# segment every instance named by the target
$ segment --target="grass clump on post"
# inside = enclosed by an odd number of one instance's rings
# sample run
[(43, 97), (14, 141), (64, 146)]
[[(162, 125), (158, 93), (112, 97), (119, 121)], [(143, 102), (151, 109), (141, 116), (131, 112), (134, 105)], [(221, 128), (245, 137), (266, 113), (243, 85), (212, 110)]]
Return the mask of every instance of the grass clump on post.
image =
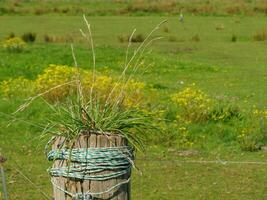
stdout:
[[(62, 76), (64, 81), (40, 91), (40, 93), (28, 99), (25, 104), (21, 105), (16, 112), (24, 110), (36, 99), (40, 97), (46, 98), (48, 94), (52, 93), (61, 88), (67, 88), (66, 98), (62, 99), (55, 99), (54, 103), (46, 102), (53, 111), (53, 114), (43, 132), (45, 137), (47, 135), (52, 135), (50, 142), (52, 149), (47, 155), (49, 161), (54, 161), (53, 165), (49, 170), (54, 190), (54, 198), (57, 200), (68, 199), (90, 199), (94, 198), (117, 199), (130, 199), (130, 189), (131, 169), (134, 164), (134, 154), (135, 150), (144, 151), (144, 140), (147, 134), (155, 129), (153, 125), (151, 116), (141, 109), (139, 103), (131, 103), (129, 96), (133, 90), (139, 90), (141, 87), (140, 83), (134, 82), (132, 78), (139, 69), (143, 53), (150, 44), (159, 38), (150, 39), (151, 35), (158, 29), (163, 22), (156, 26), (137, 48), (131, 57), (129, 55), (129, 49), (136, 30), (130, 36), (125, 58), (125, 64), (122, 72), (115, 82), (107, 81), (108, 86), (101, 93), (99, 87), (99, 77), (96, 71), (96, 59), (90, 25), (84, 15), (84, 20), (86, 24), (87, 31), (80, 30), (83, 36), (91, 48), (92, 52), (92, 71), (89, 73), (79, 68), (72, 45), (72, 54), (75, 68), (66, 70), (71, 73), (66, 76)], [(37, 89), (41, 85), (47, 77), (45, 73), (35, 80)], [(54, 66), (55, 69), (67, 69)], [(52, 68), (45, 71), (49, 74)], [(61, 72), (55, 77), (60, 77)], [(90, 82), (90, 84), (85, 84), (85, 82)], [(100, 82), (104, 80), (100, 78)]]

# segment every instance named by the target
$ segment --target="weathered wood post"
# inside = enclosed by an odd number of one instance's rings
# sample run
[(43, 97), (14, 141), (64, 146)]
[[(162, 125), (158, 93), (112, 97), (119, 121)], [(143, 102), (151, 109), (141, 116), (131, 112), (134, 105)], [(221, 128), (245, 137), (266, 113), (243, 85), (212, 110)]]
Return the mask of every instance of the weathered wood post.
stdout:
[[(109, 178), (105, 180), (94, 180), (83, 178), (61, 176), (61, 175), (56, 176), (52, 174), (51, 180), (53, 184), (53, 192), (54, 200), (88, 199), (101, 200), (130, 200), (130, 185), (131, 167), (131, 163), (128, 171), (120, 176), (116, 176)], [(97, 133), (87, 132), (80, 135), (74, 143), (72, 149), (94, 149), (98, 150), (105, 149), (114, 149), (122, 147), (127, 147), (128, 143), (126, 139), (119, 135), (115, 134), (103, 134)], [(120, 164), (113, 168), (111, 168), (104, 163), (102, 164), (98, 162), (99, 168), (105, 169), (98, 172), (96, 168), (94, 172), (87, 170), (84, 171), (84, 176), (89, 175), (94, 176), (118, 173), (122, 170), (124, 166)], [(52, 168), (60, 168), (64, 167), (68, 168), (69, 165), (73, 164), (78, 167), (79, 163), (76, 162), (71, 159), (54, 159), (54, 163)], [(57, 150), (65, 148), (65, 142), (63, 137), (57, 137), (54, 141), (52, 145), (52, 150)], [(92, 160), (88, 160), (88, 166), (94, 162), (93, 158)], [(109, 157), (112, 161), (116, 160), (116, 154), (115, 157)], [(130, 164), (133, 159), (131, 151)]]
[(6, 160), (4, 157), (0, 156), (0, 172), (2, 181), (2, 185), (4, 196), (4, 200), (8, 200), (7, 192), (6, 183), (4, 171), (3, 164)]

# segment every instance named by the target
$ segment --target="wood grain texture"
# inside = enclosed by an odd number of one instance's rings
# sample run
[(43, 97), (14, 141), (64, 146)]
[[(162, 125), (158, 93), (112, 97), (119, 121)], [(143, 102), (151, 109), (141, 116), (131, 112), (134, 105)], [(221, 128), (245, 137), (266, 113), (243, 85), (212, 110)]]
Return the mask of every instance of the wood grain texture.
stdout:
[[(77, 193), (76, 189), (76, 185), (77, 185), (79, 181), (73, 178), (67, 178), (66, 188), (68, 192), (72, 193), (70, 194), (75, 194)], [(76, 149), (74, 148), (78, 148), (78, 143), (79, 139), (77, 139), (77, 142), (76, 140), (72, 146), (71, 144), (72, 148)], [(72, 197), (68, 195), (66, 199), (67, 200), (72, 200)], [(69, 164), (73, 164), (69, 161), (68, 162)]]
[[(80, 148), (89, 148), (89, 139), (90, 135), (82, 135), (80, 138)], [(84, 193), (88, 192), (90, 189), (90, 181), (88, 180), (85, 180), (81, 181), (81, 192)]]
[[(96, 148), (98, 145), (97, 135), (95, 134), (91, 134), (90, 137), (90, 142), (89, 144), (90, 148)], [(98, 192), (98, 185), (99, 185), (98, 181), (91, 181), (90, 184), (90, 192), (94, 192), (92, 193)]]
[[(65, 200), (65, 193), (57, 188), (58, 187), (53, 186), (54, 198), (56, 200)], [(52, 179), (55, 184), (60, 188), (65, 189), (65, 178), (61, 177), (53, 177)], [(64, 142), (64, 138), (62, 137), (57, 137), (52, 146), (53, 151), (54, 150), (60, 148)], [(64, 161), (59, 160), (55, 160), (53, 164), (53, 167), (62, 167), (66, 166), (66, 162)]]
[[(122, 200), (123, 199), (128, 200), (128, 192), (127, 194), (128, 188), (128, 184), (124, 184), (118, 188), (118, 200)], [(117, 146), (123, 146), (127, 145), (126, 142), (126, 140), (120, 137), (121, 138), (117, 138), (118, 142), (117, 141)], [(128, 174), (125, 175), (119, 178), (117, 178), (117, 181), (118, 183), (124, 181), (128, 179)]]
[[(116, 145), (116, 138), (115, 136), (112, 136), (108, 137), (109, 146), (111, 147), (115, 147)], [(109, 188), (117, 184), (117, 180), (115, 179), (110, 179), (112, 180), (107, 180), (106, 185), (107, 188)], [(111, 193), (108, 194), (107, 198), (111, 200), (118, 200), (117, 196), (114, 192), (117, 192), (115, 191)], [(112, 170), (115, 171), (117, 170)]]

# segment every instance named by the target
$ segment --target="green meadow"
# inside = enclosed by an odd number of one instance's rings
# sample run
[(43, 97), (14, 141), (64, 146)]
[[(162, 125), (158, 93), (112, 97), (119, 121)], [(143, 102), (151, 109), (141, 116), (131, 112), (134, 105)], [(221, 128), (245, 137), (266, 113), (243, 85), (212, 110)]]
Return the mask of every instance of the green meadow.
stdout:
[[(179, 14), (166, 15), (151, 12), (141, 16), (114, 13), (110, 11), (109, 16), (98, 16), (97, 12), (87, 17), (92, 27), (92, 33), (95, 45), (97, 71), (108, 76), (115, 76), (121, 74), (128, 42), (124, 40), (136, 29), (136, 33), (144, 37), (161, 21), (168, 19), (153, 35), (153, 37), (163, 37), (149, 46), (142, 56), (144, 69), (135, 75), (135, 79), (145, 83), (144, 97), (155, 110), (164, 110), (162, 117), (167, 121), (158, 133), (148, 136), (145, 153), (138, 153), (136, 163), (141, 172), (135, 170), (132, 182), (132, 199), (148, 200), (153, 199), (165, 200), (186, 199), (256, 199), (263, 200), (267, 198), (267, 153), (261, 148), (267, 146), (267, 134), (266, 119), (262, 126), (257, 118), (249, 119), (254, 110), (266, 111), (267, 89), (267, 39), (255, 39), (255, 35), (263, 34), (267, 27), (265, 15), (230, 15), (196, 15), (188, 13), (184, 14), (184, 22), (179, 22)], [(17, 37), (29, 32), (36, 33), (36, 42), (27, 43), (25, 49), (20, 53), (8, 51), (1, 46), (0, 51), (0, 82), (21, 77), (33, 80), (51, 64), (74, 66), (70, 44), (74, 45), (78, 65), (87, 70), (92, 70), (92, 53), (80, 33), (79, 28), (86, 29), (81, 14), (44, 13), (40, 15), (20, 13), (12, 13), (8, 12), (0, 16), (0, 38), (2, 42), (13, 32)], [(27, 96), (14, 95), (7, 97), (0, 90), (0, 153), (9, 159), (4, 166), (7, 178), (9, 199), (46, 199), (42, 192), (51, 195), (52, 189), (46, 169), (51, 165), (44, 156), (44, 148), (49, 138), (40, 138), (42, 131), (40, 126), (51, 112), (41, 99), (36, 100), (25, 112), (11, 115), (24, 101)], [(234, 107), (231, 116), (225, 120), (207, 120), (188, 123), (177, 121), (176, 116), (180, 111), (171, 99), (172, 94), (178, 93), (193, 85), (216, 101), (222, 100), (222, 110)], [(246, 140), (240, 140), (241, 130), (252, 130), (252, 136), (246, 136)], [(131, 55), (141, 42), (134, 42), (130, 50)], [(110, 10), (120, 8), (125, 4), (114, 4)], [(181, 126), (187, 128), (186, 137), (180, 130)], [(21, 8), (34, 8), (25, 3)], [(108, 8), (99, 3), (99, 10)], [(4, 198), (0, 184), (0, 199)], [(215, 161), (210, 163), (193, 161)], [(253, 129), (257, 130), (254, 136)]]

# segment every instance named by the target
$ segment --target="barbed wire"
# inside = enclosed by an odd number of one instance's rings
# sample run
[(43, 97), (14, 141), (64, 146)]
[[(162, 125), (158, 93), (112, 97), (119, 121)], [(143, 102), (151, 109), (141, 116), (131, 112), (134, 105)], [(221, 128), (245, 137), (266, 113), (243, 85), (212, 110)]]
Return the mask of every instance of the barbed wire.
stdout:
[(49, 199), (49, 200), (54, 197), (50, 196), (48, 196), (45, 191), (44, 191), (40, 188), (26, 175), (20, 170), (19, 171), (18, 167), (13, 166), (15, 165), (17, 166), (19, 165), (15, 162), (17, 161), (13, 161), (14, 164), (10, 164), (10, 161), (9, 163), (9, 167), (10, 167), (15, 171), (19, 173), (23, 179), (24, 179), (32, 185), (34, 189), (35, 189), (40, 192), (45, 199)]
[(146, 158), (142, 159), (143, 158), (139, 159), (135, 159), (138, 161), (155, 162), (162, 162), (177, 163), (181, 163), (204, 164), (220, 164), (224, 165), (231, 164), (243, 164), (250, 165), (248, 164), (255, 165), (267, 165), (267, 161), (242, 161), (224, 160), (219, 159), (217, 160), (181, 160), (163, 159), (156, 159)]
[[(194, 160), (170, 159), (150, 158), (139, 158), (135, 160), (138, 161), (154, 163), (161, 163), (182, 164), (212, 164), (229, 165), (237, 164), (238, 165), (267, 165), (267, 161), (245, 161), (225, 160), (220, 159), (214, 160)], [(45, 194), (47, 193), (40, 188), (26, 175), (17, 167), (15, 167), (19, 165), (13, 159), (13, 163), (15, 164), (10, 164), (10, 162), (9, 161), (9, 166), (15, 171), (19, 173), (23, 179), (24, 179), (32, 185), (34, 189), (35, 189), (40, 192), (45, 199), (50, 199), (53, 197), (52, 196)]]

